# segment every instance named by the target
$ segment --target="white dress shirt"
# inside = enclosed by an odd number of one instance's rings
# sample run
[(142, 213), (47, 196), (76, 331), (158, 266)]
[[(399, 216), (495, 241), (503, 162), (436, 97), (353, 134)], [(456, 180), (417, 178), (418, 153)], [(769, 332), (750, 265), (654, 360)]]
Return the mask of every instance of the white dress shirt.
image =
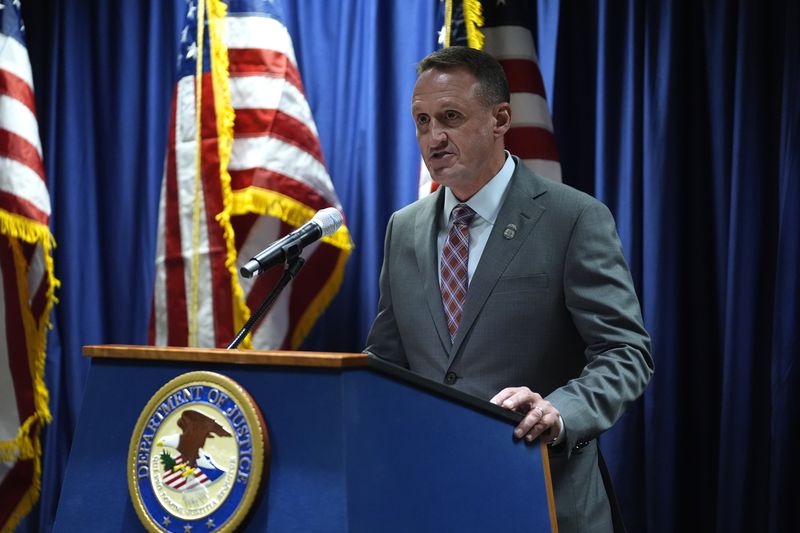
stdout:
[(471, 281), (477, 265), (481, 257), (508, 189), (510, 181), (515, 169), (514, 159), (506, 151), (506, 160), (500, 171), (474, 195), (465, 202), (459, 201), (449, 188), (445, 188), (444, 210), (441, 218), (437, 242), (439, 262), (439, 281), (441, 286), (441, 257), (450, 229), (450, 213), (457, 204), (464, 203), (470, 207), (476, 214), (469, 226), (470, 243), (468, 265), (468, 280)]

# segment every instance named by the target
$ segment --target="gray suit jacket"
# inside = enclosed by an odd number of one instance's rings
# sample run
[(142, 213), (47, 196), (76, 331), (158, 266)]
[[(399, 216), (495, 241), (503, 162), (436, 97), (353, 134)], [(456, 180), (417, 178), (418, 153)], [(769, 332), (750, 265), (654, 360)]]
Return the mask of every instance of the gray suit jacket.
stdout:
[[(367, 340), (367, 352), (486, 400), (508, 386), (526, 386), (545, 397), (560, 410), (566, 430), (564, 443), (550, 450), (559, 531), (612, 531), (607, 495), (598, 468), (596, 437), (611, 426), (642, 393), (653, 371), (649, 337), (643, 326), (639, 305), (610, 211), (597, 200), (570, 187), (537, 177), (518, 161), (505, 200), (471, 282), (458, 332), (451, 345), (438, 283), (437, 230), (443, 203), (443, 189), (393, 214), (386, 232), (379, 311)], [(516, 226), (515, 236), (506, 239), (504, 231), (510, 223)]]

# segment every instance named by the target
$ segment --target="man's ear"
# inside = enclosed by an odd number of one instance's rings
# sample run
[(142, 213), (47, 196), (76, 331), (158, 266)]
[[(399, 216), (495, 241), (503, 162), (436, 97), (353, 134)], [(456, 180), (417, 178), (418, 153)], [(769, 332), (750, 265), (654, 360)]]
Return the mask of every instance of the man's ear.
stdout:
[(500, 137), (504, 136), (511, 126), (511, 107), (509, 103), (506, 102), (496, 105), (494, 113), (495, 122), (494, 129), (495, 136)]

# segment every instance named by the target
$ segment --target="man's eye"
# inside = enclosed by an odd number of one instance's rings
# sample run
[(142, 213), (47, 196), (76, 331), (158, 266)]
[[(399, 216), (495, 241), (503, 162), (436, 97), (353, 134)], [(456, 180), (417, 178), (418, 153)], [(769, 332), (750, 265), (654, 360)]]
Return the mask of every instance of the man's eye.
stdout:
[(458, 112), (452, 111), (447, 111), (445, 114), (445, 118), (449, 121), (456, 120), (460, 116)]
[(424, 125), (428, 124), (429, 120), (429, 117), (425, 115), (420, 115), (417, 119), (417, 123), (420, 125)]

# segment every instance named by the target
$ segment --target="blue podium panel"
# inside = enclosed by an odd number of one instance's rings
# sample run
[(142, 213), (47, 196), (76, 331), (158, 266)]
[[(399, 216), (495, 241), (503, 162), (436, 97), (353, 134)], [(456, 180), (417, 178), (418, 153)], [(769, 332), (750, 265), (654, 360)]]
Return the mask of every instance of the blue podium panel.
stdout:
[(512, 439), (513, 422), (457, 402), (453, 399), (366, 368), (353, 369), (122, 359), (94, 357), (92, 363), (54, 527), (56, 531), (143, 531), (129, 493), (127, 478), (128, 450), (138, 417), (154, 394), (171, 379), (196, 369), (220, 373), (238, 382), (253, 398), (265, 416), (271, 447), (263, 488), (241, 530), (279, 532), (331, 532), (550, 531), (550, 526), (540, 446), (529, 446)]
[(323, 369), (240, 365), (192, 364), (96, 359), (92, 362), (81, 412), (66, 473), (55, 524), (55, 531), (142, 531), (142, 525), (134, 509), (129, 493), (126, 474), (128, 449), (137, 419), (151, 397), (168, 381), (186, 372), (201, 370), (217, 372), (235, 380), (249, 392), (261, 409), (269, 432), (271, 447), (270, 463), (262, 494), (255, 503), (244, 529), (250, 531), (292, 532), (347, 531), (346, 501), (341, 406), (341, 371)]
[(513, 423), (495, 418), (466, 406), (455, 404), (451, 400), (392, 379), (361, 371), (347, 373), (343, 413), (348, 422), (344, 426), (357, 429), (346, 435), (348, 499), (350, 531), (363, 532), (523, 531), (550, 532), (544, 473), (539, 443), (528, 445), (512, 439)]

